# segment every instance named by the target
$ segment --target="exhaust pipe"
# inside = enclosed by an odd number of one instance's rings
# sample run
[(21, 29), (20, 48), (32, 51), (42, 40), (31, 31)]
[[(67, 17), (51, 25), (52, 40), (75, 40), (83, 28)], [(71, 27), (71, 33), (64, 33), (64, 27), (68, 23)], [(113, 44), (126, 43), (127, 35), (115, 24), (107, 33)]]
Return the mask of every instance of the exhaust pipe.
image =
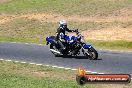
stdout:
[(50, 49), (50, 51), (58, 54), (60, 54), (62, 53), (53, 49)]

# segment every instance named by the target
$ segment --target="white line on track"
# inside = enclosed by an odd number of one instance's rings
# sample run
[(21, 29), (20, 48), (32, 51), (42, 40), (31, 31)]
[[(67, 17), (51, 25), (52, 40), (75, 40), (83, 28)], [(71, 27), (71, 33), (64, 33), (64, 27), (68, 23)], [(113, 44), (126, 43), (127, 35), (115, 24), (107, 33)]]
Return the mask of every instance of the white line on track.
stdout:
[[(8, 42), (11, 43), (17, 43), (15, 42)], [(19, 42), (18, 41), (18, 43), (19, 43)]]
[(28, 64), (34, 65), (36, 63), (30, 63)]
[(65, 68), (63, 67), (57, 67), (60, 68)]
[(0, 59), (0, 60), (4, 60), (5, 59)]
[(36, 64), (37, 66), (41, 66), (43, 64)]
[(54, 68), (59, 67), (57, 66), (51, 66)]
[(19, 62), (22, 63), (28, 63), (26, 62)]
[(97, 73), (100, 74), (105, 74), (103, 73)]
[(72, 68), (65, 68), (63, 69), (69, 70)]
[(43, 65), (49, 67), (51, 65)]
[(72, 69), (70, 70), (76, 71), (78, 69)]
[(91, 73), (93, 71), (86, 71), (87, 73)]
[(44, 44), (36, 44), (42, 46)]
[(97, 72), (96, 72), (92, 72), (90, 73), (97, 74)]
[(28, 44), (30, 43), (26, 43), (24, 44)]
[(4, 60), (10, 62), (13, 60)]
[(17, 63), (20, 61), (13, 61)]

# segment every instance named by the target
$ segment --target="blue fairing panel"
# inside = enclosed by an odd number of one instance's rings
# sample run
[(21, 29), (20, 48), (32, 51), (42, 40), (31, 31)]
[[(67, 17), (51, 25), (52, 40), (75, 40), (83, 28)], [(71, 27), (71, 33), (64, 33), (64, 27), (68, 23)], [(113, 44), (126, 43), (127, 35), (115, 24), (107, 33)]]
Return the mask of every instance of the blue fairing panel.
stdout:
[(65, 40), (70, 41), (71, 40), (75, 40), (76, 37), (74, 36), (67, 36), (66, 35)]
[(50, 44), (56, 45), (57, 43), (55, 41), (54, 36), (49, 36), (51, 37), (46, 37), (47, 44), (52, 43)]
[(74, 40), (77, 38), (74, 36), (72, 36), (71, 39)]
[(51, 42), (51, 39), (48, 37), (46, 37), (46, 41), (49, 42)]
[(85, 49), (89, 49), (93, 46), (86, 44), (82, 47)]
[(46, 41), (52, 43), (54, 43), (53, 39), (50, 37), (46, 37)]
[(70, 41), (71, 40), (69, 36), (67, 36), (66, 35), (65, 40)]

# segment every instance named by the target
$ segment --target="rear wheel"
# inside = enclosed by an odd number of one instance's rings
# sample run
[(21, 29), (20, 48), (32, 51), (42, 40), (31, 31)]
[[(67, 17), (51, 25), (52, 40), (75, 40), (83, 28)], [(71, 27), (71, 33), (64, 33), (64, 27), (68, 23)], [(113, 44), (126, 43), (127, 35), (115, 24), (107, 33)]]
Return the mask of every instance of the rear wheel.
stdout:
[(98, 52), (92, 47), (87, 51), (86, 56), (92, 60), (97, 60), (98, 58)]

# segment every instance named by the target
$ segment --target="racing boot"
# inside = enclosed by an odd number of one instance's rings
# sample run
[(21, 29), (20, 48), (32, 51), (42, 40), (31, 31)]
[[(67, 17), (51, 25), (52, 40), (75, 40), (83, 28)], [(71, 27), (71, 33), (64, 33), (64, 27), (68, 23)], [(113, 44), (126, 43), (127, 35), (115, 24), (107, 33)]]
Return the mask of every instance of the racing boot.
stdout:
[(64, 53), (63, 52), (67, 49), (66, 48), (62, 43), (61, 41), (58, 41), (59, 46), (60, 44), (60, 50), (59, 48), (60, 52)]

